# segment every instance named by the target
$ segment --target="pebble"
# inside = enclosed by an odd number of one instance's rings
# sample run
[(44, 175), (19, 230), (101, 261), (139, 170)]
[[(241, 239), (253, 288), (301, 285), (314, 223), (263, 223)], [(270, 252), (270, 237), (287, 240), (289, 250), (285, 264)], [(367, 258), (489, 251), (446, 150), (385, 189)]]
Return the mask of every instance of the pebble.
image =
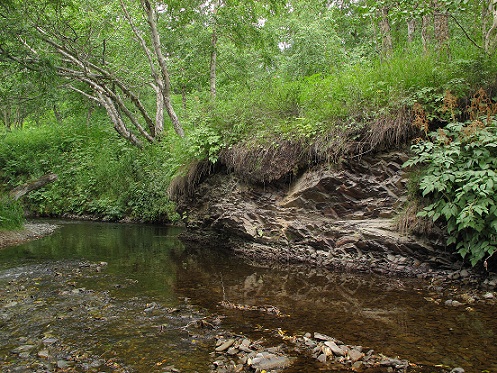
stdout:
[(334, 355), (339, 356), (345, 356), (345, 353), (342, 348), (338, 346), (335, 342), (331, 341), (327, 341), (323, 343), (330, 348)]
[(12, 349), (12, 353), (17, 354), (19, 354), (23, 352), (28, 352), (34, 348), (36, 346), (32, 345), (29, 345), (23, 345), (18, 347), (13, 350)]
[(450, 300), (445, 301), (445, 303), (443, 303), (447, 306), (457, 307), (462, 305), (464, 304), (456, 300), (448, 299)]
[(351, 349), (348, 353), (348, 355), (353, 364), (354, 363), (361, 359), (365, 356), (361, 351), (355, 349)]
[(66, 368), (70, 367), (71, 363), (69, 361), (63, 360), (58, 360), (57, 363), (57, 368), (62, 369), (68, 369)]
[(355, 372), (361, 372), (363, 369), (363, 365), (365, 364), (361, 361), (357, 361), (352, 364), (352, 370)]
[(50, 355), (48, 351), (49, 350), (43, 349), (45, 350), (41, 350), (37, 353), (38, 357), (43, 358), (45, 359), (49, 357)]
[(43, 344), (46, 345), (51, 345), (57, 342), (58, 340), (55, 338), (44, 338), (42, 341)]
[(493, 293), (491, 292), (486, 292), (483, 296), (483, 298), (487, 300), (494, 299), (495, 297)]
[[(333, 339), (328, 336), (317, 332), (315, 332), (314, 335), (314, 339), (323, 341), (327, 341)], [(307, 338), (311, 338), (311, 334), (310, 333), (306, 333), (305, 337)]]
[(235, 341), (234, 339), (228, 339), (228, 340), (224, 342), (215, 349), (216, 352), (222, 352), (227, 350), (228, 348), (232, 346)]
[(277, 356), (273, 354), (258, 353), (251, 363), (252, 367), (259, 371), (266, 370), (270, 370), (278, 368), (283, 368), (288, 366), (292, 363), (289, 358), (285, 356)]

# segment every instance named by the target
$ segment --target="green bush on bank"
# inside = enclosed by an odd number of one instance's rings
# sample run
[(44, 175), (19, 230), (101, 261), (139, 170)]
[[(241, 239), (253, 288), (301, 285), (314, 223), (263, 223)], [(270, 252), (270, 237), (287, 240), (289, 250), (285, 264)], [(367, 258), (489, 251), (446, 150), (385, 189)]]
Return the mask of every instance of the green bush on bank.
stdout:
[(20, 203), (9, 198), (5, 196), (0, 196), (0, 230), (14, 230), (21, 229), (25, 222), (23, 209)]
[(435, 221), (443, 221), (449, 234), (448, 245), (453, 245), (462, 258), (468, 258), (473, 265), (493, 255), (497, 248), (497, 201), (495, 197), (497, 190), (497, 118), (493, 117), (486, 124), (480, 119), (463, 123), (451, 123), (444, 128), (429, 134), (428, 139), (411, 146), (415, 155), (404, 166), (424, 165), (419, 182), (419, 190), (429, 203), (417, 216), (428, 217)]
[(166, 147), (156, 146), (148, 146), (143, 150), (133, 148), (121, 138), (106, 124), (97, 122), (89, 126), (83, 121), (69, 123), (65, 125), (51, 124), (41, 125), (7, 133), (0, 145), (0, 176), (7, 189), (35, 180), (47, 173), (54, 173), (59, 176), (56, 181), (30, 193), (22, 198), (23, 204), (31, 214), (42, 216), (87, 215), (106, 220), (117, 220), (127, 217), (142, 221), (170, 221), (178, 218), (173, 206), (167, 195), (167, 189), (171, 176), (171, 166), (166, 164), (171, 158)]

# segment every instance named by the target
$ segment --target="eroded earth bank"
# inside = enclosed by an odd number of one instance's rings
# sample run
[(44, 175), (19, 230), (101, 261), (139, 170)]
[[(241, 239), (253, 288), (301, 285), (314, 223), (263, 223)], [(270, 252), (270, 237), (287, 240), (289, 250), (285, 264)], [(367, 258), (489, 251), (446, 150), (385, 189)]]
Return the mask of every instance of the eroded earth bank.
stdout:
[[(475, 273), (445, 246), (445, 239), (440, 229), (414, 218), (415, 213), (406, 212), (409, 180), (401, 165), (408, 159), (404, 152), (391, 152), (383, 154), (352, 157), (337, 167), (326, 164), (316, 165), (297, 175), (284, 174), (277, 180), (270, 182), (254, 182), (247, 176), (222, 166), (207, 177), (202, 177), (202, 173), (207, 174), (205, 166), (198, 166), (187, 178), (201, 180), (198, 186), (187, 193), (186, 187), (179, 204), (187, 221), (188, 232), (184, 235), (186, 240), (202, 240), (205, 244), (222, 242), (241, 255), (257, 261), (276, 261), (282, 263), (304, 263), (329, 269), (425, 278), (440, 276), (451, 279), (470, 278)], [(277, 167), (282, 160), (275, 156), (264, 161), (265, 167)], [(486, 283), (494, 284), (496, 279), (487, 273)]]

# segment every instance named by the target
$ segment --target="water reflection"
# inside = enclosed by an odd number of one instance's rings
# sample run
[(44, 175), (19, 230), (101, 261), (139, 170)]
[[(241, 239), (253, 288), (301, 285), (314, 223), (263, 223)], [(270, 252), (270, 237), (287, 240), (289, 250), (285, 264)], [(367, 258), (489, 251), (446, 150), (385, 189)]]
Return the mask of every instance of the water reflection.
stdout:
[[(181, 229), (141, 225), (61, 222), (61, 228), (50, 237), (0, 251), (0, 283), (7, 283), (9, 274), (28, 272), (20, 268), (33, 268), (39, 263), (53, 272), (66, 267), (62, 264), (82, 260), (108, 263), (104, 270), (75, 278), (75, 286), (101, 293), (94, 306), (103, 318), (96, 327), (94, 317), (87, 325), (77, 318), (67, 318), (65, 323), (60, 323), (59, 333), (64, 333), (76, 343), (81, 332), (89, 333), (87, 343), (104, 352), (110, 349), (140, 372), (151, 372), (154, 365), (166, 357), (184, 371), (205, 370), (211, 346), (204, 346), (179, 328), (187, 321), (171, 318), (164, 310), (175, 307), (227, 316), (222, 327), (254, 337), (262, 336), (270, 340), (278, 327), (292, 335), (316, 331), (341, 339), (346, 343), (365, 346), (390, 356), (396, 356), (430, 366), (442, 363), (452, 367), (463, 366), (468, 372), (497, 371), (497, 347), (494, 342), (497, 326), (491, 307), (476, 305), (471, 313), (463, 308), (450, 308), (425, 300), (430, 296), (424, 288), (424, 284), (415, 280), (382, 278), (375, 276), (332, 273), (293, 266), (264, 266), (250, 264), (225, 252), (185, 246), (176, 238)], [(280, 310), (284, 317), (265, 312), (223, 308), (222, 301), (242, 306), (272, 306)], [(62, 316), (68, 313), (60, 310), (61, 305), (46, 301), (45, 308)], [(38, 290), (49, 293), (57, 281), (53, 280), (41, 283)], [(167, 334), (157, 333), (156, 327), (162, 323), (175, 326)], [(144, 313), (144, 309), (153, 302), (159, 306), (156, 313)], [(305, 361), (298, 369), (309, 371), (318, 368)], [(92, 304), (84, 304), (91, 311)], [(80, 322), (78, 327), (70, 325)]]
[[(463, 308), (446, 307), (426, 300), (430, 296), (425, 289), (427, 284), (413, 279), (394, 279), (371, 275), (334, 273), (292, 266), (284, 267), (256, 267), (243, 263), (225, 262), (215, 253), (205, 253), (190, 249), (185, 252), (187, 266), (178, 269), (175, 291), (197, 300), (203, 307), (228, 314), (233, 328), (248, 333), (261, 327), (273, 330), (279, 328), (294, 334), (317, 331), (339, 338), (348, 343), (372, 348), (390, 356), (399, 356), (414, 362), (431, 366), (443, 364), (453, 367), (462, 366), (468, 371), (497, 371), (497, 347), (494, 343), (497, 326), (491, 307), (482, 305), (468, 311)], [(251, 311), (244, 312), (225, 310), (220, 311), (220, 304), (224, 299), (236, 304), (251, 306), (273, 305), (290, 317), (282, 318)]]

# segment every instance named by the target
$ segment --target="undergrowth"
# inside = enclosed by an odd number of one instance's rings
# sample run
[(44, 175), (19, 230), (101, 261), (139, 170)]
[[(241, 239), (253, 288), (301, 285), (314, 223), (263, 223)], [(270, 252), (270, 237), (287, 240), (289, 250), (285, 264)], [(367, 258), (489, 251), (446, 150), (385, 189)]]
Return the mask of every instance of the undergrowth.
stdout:
[(148, 146), (142, 150), (131, 147), (115, 133), (98, 123), (88, 126), (83, 123), (71, 123), (71, 125), (43, 125), (8, 133), (0, 145), (0, 177), (7, 190), (37, 179), (45, 174), (54, 173), (58, 175), (57, 181), (32, 192), (22, 198), (22, 203), (32, 215), (43, 216), (90, 216), (106, 220), (119, 220), (126, 217), (142, 221), (170, 221), (178, 219), (174, 207), (167, 194), (167, 186), (172, 178), (170, 149), (166, 146)]
[(0, 230), (14, 230), (21, 229), (23, 226), (25, 221), (24, 216), (24, 212), (22, 208), (21, 204), (13, 200), (6, 196), (0, 196)]
[[(481, 90), (473, 96), (470, 106), (465, 110), (469, 120), (462, 122), (456, 121), (457, 98), (449, 92), (445, 95), (443, 110), (450, 113), (452, 119), (450, 123), (434, 132), (427, 133), (426, 139), (419, 141), (411, 147), (415, 155), (405, 163), (406, 167), (421, 165), (422, 169), (418, 186), (422, 196), (428, 203), (418, 214), (419, 217), (428, 217), (434, 222), (439, 221), (443, 223), (449, 236), (447, 244), (454, 247), (461, 256), (468, 259), (473, 266), (482, 261), (486, 264), (497, 249), (497, 201), (495, 197), (497, 192), (497, 105), (487, 95), (485, 91)], [(429, 128), (421, 110), (418, 114), (417, 122), (425, 132)]]

